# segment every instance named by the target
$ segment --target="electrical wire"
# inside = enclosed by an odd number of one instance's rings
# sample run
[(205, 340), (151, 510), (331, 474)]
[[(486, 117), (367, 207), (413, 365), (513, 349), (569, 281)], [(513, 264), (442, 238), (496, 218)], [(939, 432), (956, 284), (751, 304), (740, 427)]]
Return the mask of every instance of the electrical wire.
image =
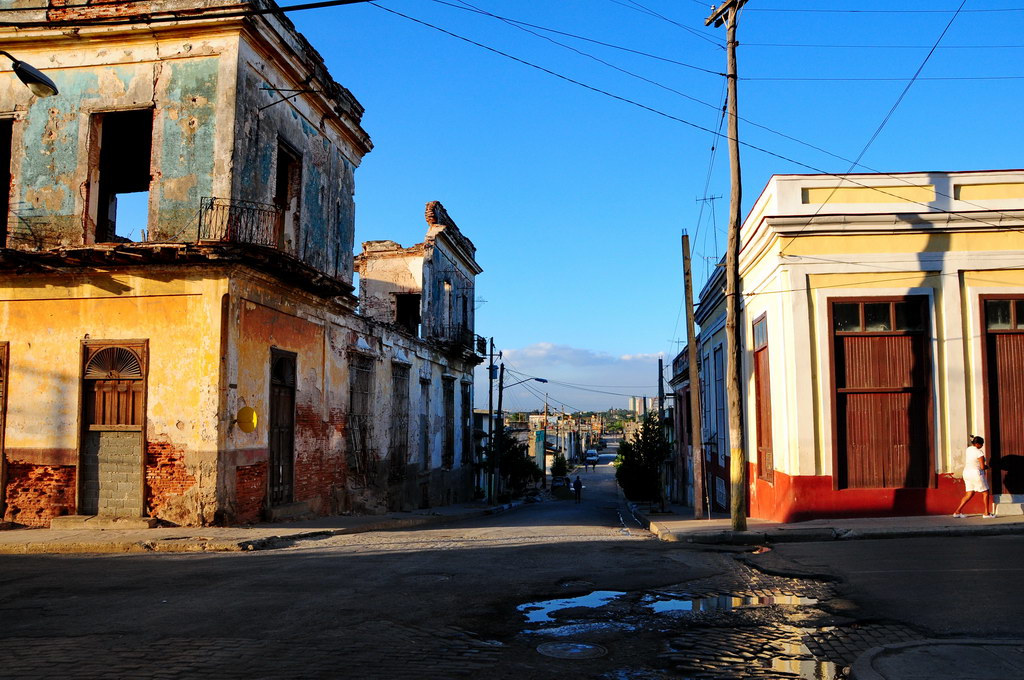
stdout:
[[(0, 27), (33, 28), (53, 28), (165, 23), (193, 19), (211, 19), (238, 18), (316, 9), (368, 2), (370, 0), (320, 0), (322, 1), (285, 6), (277, 6), (260, 9), (235, 9), (239, 5), (166, 10), (136, 14), (129, 17), (105, 17), (89, 19), (80, 18), (64, 20), (28, 21), (18, 22), (0, 21)], [(46, 7), (47, 10), (64, 9), (64, 7)], [(87, 8), (92, 5), (76, 5), (75, 7)], [(26, 11), (21, 7), (17, 11)]]
[(874, 9), (838, 9), (820, 8), (808, 9), (757, 7), (759, 8), (747, 8), (747, 11), (758, 12), (816, 13), (862, 13), (885, 14), (938, 14), (961, 13), (1024, 12), (1024, 8), (990, 8), (959, 10), (934, 10), (928, 9), (924, 10), (910, 9), (888, 9), (884, 10)]
[(677, 27), (717, 47), (724, 49), (724, 44), (719, 40), (712, 38), (705, 34), (697, 30), (666, 17), (632, 0), (627, 3), (620, 0), (610, 0), (608, 1), (640, 13), (660, 19)]
[[(790, 237), (790, 244), (809, 226), (839, 188), (843, 181), (859, 164), (863, 157), (878, 137), (908, 93), (910, 89), (921, 73), (950, 27), (959, 15), (959, 10), (963, 8), (967, 0), (962, 0), (957, 12), (952, 16), (917, 69), (896, 100), (847, 170), (825, 200), (820, 203), (815, 211), (795, 235)], [(785, 251), (784, 245), (781, 250), (783, 255)]]
[(663, 62), (688, 68), (712, 75), (725, 77), (724, 73), (642, 51), (625, 47), (583, 36), (497, 15), (471, 5), (467, 7), (454, 4), (445, 0), (430, 0), (438, 4), (491, 17), (507, 23), (530, 28), (545, 32), (575, 39), (648, 58)]
[[(906, 44), (890, 45), (866, 44), (862, 45), (846, 44), (812, 44), (790, 43), (766, 43), (744, 42), (743, 47), (767, 47), (790, 48), (837, 49), (929, 49), (930, 45), (910, 45)], [(1024, 48), (1024, 45), (945, 45), (937, 48), (943, 50), (966, 49), (1013, 49)]]

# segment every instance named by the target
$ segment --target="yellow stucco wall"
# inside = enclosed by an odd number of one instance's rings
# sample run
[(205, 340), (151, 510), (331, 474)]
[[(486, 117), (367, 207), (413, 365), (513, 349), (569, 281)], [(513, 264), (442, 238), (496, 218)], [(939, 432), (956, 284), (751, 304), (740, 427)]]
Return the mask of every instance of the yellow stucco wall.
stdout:
[[(149, 515), (183, 524), (213, 523), (218, 505), (218, 461), (221, 300), (227, 281), (220, 270), (150, 268), (142, 276), (129, 270), (78, 276), (29, 275), (0, 279), (0, 341), (8, 342), (8, 383), (4, 449), (7, 465), (21, 465), (23, 470), (73, 470), (79, 468), (83, 409), (83, 341), (146, 341), (145, 449), (139, 462), (145, 466), (142, 502)], [(7, 487), (8, 512), (29, 523), (44, 523), (47, 515), (76, 512), (75, 488), (58, 487), (62, 500), (52, 507), (26, 507), (27, 497), (11, 495), (12, 487)], [(74, 486), (79, 474), (72, 472), (65, 483)]]
[(8, 409), (5, 444), (8, 449), (76, 449), (79, 430), (83, 340), (143, 340), (149, 340), (147, 414), (147, 438), (165, 436), (193, 451), (216, 449), (216, 433), (213, 422), (216, 417), (221, 281), (204, 279), (166, 279), (141, 278), (128, 274), (111, 274), (104, 278), (94, 277), (91, 283), (28, 276), (3, 282), (4, 299), (0, 299), (0, 340), (9, 341)]

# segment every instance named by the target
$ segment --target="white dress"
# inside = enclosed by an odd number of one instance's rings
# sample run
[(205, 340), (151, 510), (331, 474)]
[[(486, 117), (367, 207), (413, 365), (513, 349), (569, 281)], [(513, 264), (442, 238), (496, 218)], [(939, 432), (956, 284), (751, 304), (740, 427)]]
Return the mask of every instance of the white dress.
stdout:
[(968, 446), (965, 455), (965, 464), (963, 472), (963, 478), (965, 485), (966, 491), (984, 492), (989, 490), (989, 487), (982, 464), (984, 457), (984, 451), (974, 446)]

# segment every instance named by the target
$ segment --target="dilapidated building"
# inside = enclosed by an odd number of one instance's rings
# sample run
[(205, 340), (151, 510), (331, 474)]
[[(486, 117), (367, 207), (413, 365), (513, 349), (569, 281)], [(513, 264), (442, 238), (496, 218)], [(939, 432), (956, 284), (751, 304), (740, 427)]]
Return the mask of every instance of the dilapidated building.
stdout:
[[(472, 312), (475, 249), (438, 202), (427, 205), (428, 233), (415, 282), (402, 282), (402, 292), (420, 299), (402, 298), (402, 318), (380, 312), (380, 288), (373, 285), (374, 247), (361, 257), (368, 299), (360, 315), (353, 285), (354, 170), (372, 146), (361, 124), (362, 106), (330, 77), (320, 57), (269, 0), (233, 4), (174, 0), (96, 6), (49, 1), (7, 15), (0, 36), (5, 49), (44, 70), (60, 89), (59, 97), (37, 98), (8, 72), (0, 71), (0, 165), (7, 180), (0, 243), (0, 383), (4, 407), (0, 431), (0, 508), (6, 521), (39, 526), (65, 514), (146, 517), (181, 524), (238, 523), (278, 517), (346, 511), (372, 512), (467, 500), (473, 492), (473, 458), (469, 438), (474, 364)], [(141, 197), (147, 217), (131, 225), (122, 206)]]

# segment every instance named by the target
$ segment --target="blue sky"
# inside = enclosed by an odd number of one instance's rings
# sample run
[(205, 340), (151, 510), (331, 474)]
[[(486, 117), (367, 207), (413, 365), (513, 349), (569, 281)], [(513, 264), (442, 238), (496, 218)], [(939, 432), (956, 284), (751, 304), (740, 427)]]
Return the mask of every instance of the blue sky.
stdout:
[[(291, 19), (323, 56), (331, 72), (366, 108), (363, 123), (376, 145), (357, 172), (356, 243), (386, 238), (410, 245), (424, 238), (423, 204), (439, 199), (474, 244), (484, 272), (478, 279), (477, 333), (494, 338), (511, 372), (507, 384), (531, 374), (552, 380), (508, 388), (505, 409), (536, 409), (545, 390), (556, 408), (591, 409), (625, 406), (627, 395), (657, 394), (657, 356), (671, 360), (683, 336), (680, 233), (689, 230), (698, 288), (723, 252), (729, 190), (726, 141), (715, 141), (724, 95), (724, 29), (704, 28), (709, 4), (690, 0), (565, 0), (527, 3), (508, 0), (385, 0), (378, 6), (363, 4), (291, 13)], [(895, 4), (881, 0), (750, 0), (740, 16), (739, 45), (741, 140), (764, 150), (742, 149), (744, 215), (773, 173), (846, 172), (863, 150), (861, 171), (969, 170), (1024, 167), (1021, 121), (1024, 94), (1024, 1), (968, 1), (953, 19), (961, 0)], [(649, 56), (500, 20), (468, 8), (640, 52)], [(477, 404), (486, 404), (486, 381), (477, 380)], [(920, 76), (899, 100), (922, 63)], [(864, 147), (888, 117), (870, 148)]]

